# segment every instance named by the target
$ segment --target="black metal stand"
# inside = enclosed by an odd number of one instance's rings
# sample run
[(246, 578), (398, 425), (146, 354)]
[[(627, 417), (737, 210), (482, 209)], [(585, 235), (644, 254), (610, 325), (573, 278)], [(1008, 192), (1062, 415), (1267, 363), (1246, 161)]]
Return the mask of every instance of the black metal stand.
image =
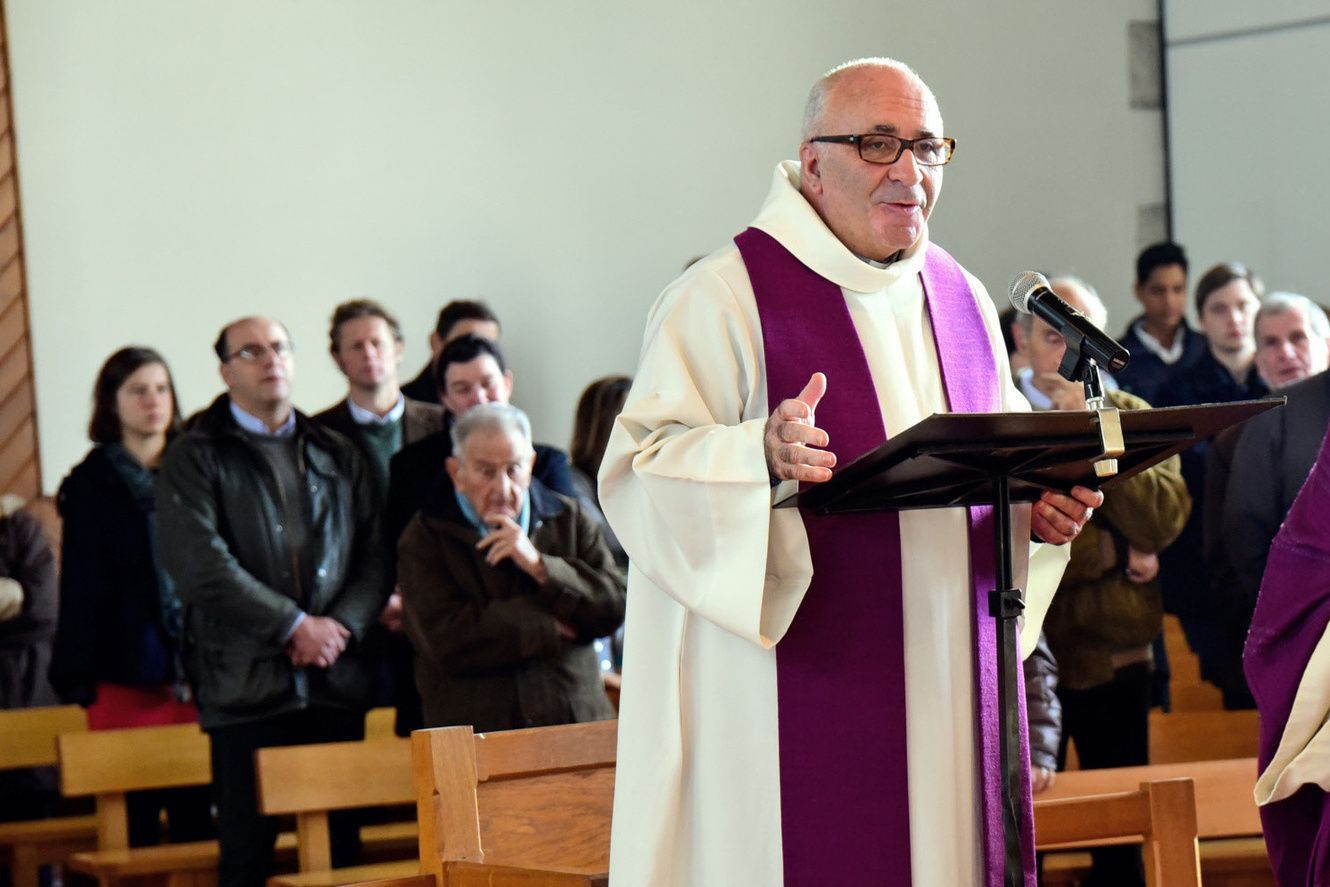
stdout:
[(1004, 845), (1005, 851), (1004, 884), (1008, 887), (1024, 887), (1025, 881), (1021, 847), (1019, 786), (1022, 778), (1019, 742), (1018, 670), (1021, 666), (1017, 654), (1017, 621), (1024, 609), (1023, 592), (1013, 586), (1010, 507), (1010, 488), (1008, 476), (1004, 473), (994, 476), (994, 494), (996, 588), (990, 596), (990, 611), (995, 620), (999, 709), (1001, 721), (1000, 750)]
[(866, 512), (992, 504), (995, 518), (995, 585), (989, 603), (997, 635), (1001, 783), (1006, 887), (1024, 887), (1019, 790), (1027, 763), (1020, 755), (1017, 621), (1024, 609), (1023, 592), (1014, 587), (1010, 508), (1013, 502), (1034, 502), (1046, 490), (1068, 491), (1076, 485), (1109, 487), (1228, 427), (1281, 404), (1284, 398), (1193, 407), (1120, 412), (1103, 404), (1098, 368), (1078, 353), (1066, 366), (1065, 378), (1084, 382), (1091, 411), (996, 414), (948, 414), (931, 416), (837, 471), (835, 477), (778, 503), (778, 507), (802, 507), (821, 514)]

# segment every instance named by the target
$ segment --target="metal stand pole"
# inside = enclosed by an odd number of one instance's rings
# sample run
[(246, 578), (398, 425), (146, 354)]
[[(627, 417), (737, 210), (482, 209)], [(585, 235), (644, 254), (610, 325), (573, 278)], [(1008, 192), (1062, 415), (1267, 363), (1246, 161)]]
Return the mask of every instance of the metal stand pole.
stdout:
[(1017, 621), (1024, 608), (1022, 591), (1013, 587), (1009, 480), (1004, 473), (994, 479), (994, 509), (996, 536), (996, 588), (990, 596), (990, 611), (995, 620), (997, 638), (999, 709), (1001, 719), (1000, 748), (1004, 846), (1005, 850), (1004, 883), (1007, 887), (1024, 887), (1025, 880), (1021, 846), (1019, 807), (1019, 788), (1025, 763), (1021, 760), (1019, 740), (1019, 692), (1017, 646)]

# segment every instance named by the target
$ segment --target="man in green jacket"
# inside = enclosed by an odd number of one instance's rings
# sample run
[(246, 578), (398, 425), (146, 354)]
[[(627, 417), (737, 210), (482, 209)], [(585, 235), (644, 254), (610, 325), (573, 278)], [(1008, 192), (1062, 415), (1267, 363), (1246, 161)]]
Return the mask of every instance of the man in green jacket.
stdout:
[[(1151, 643), (1161, 630), (1163, 613), (1157, 553), (1180, 534), (1192, 506), (1176, 455), (1116, 485), (1072, 544), (1071, 558), (1042, 628), (1058, 664), (1063, 723), (1061, 763), (1065, 762), (1066, 742), (1074, 742), (1082, 769), (1148, 764), (1148, 718), (1153, 661)], [(1019, 313), (1015, 334), (1018, 351), (1028, 359), (1029, 367), (1017, 374), (1017, 383), (1036, 409), (1086, 410), (1083, 386), (1064, 379), (1056, 372), (1067, 346), (1059, 333), (1043, 320)], [(1095, 850), (1090, 884), (1144, 885), (1139, 848), (1127, 847)], [(1102, 329), (1107, 313), (1094, 290), (1078, 279), (1065, 276), (1050, 279), (1052, 291)], [(1106, 395), (1111, 405), (1124, 410), (1150, 407), (1142, 398), (1112, 389)]]
[(554, 493), (531, 476), (535, 456), (526, 414), (511, 405), (493, 401), (470, 408), (452, 425), (453, 450), (425, 505), (409, 523), (399, 543), (399, 575), (405, 630), (415, 649), (417, 683), (421, 691), (425, 726), (472, 725), (480, 732), (613, 718), (592, 642), (613, 632), (623, 620), (626, 583), (597, 527), (574, 500)]
[[(285, 326), (269, 318), (250, 317), (226, 325), (214, 346), (227, 388), (168, 449), (157, 479), (160, 555), (185, 607), (185, 663), (197, 698), (202, 728), (209, 733), (220, 846), (220, 887), (260, 887), (271, 873), (277, 820), (258, 816), (253, 758), (260, 747), (361, 739), (372, 682), (360, 651), (361, 641), (383, 607), (388, 588), (368, 472), (353, 443), (296, 412), (291, 403), (292, 346)], [(333, 864), (347, 864), (359, 848), (353, 821), (334, 822)]]

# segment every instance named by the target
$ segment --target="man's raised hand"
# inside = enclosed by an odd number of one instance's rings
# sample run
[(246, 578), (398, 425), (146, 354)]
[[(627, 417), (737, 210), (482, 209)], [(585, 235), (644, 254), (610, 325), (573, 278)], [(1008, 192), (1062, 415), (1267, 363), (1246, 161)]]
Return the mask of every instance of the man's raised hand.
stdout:
[(796, 397), (784, 400), (776, 408), (767, 421), (764, 436), (765, 456), (770, 477), (777, 480), (792, 479), (815, 483), (830, 480), (836, 461), (835, 454), (818, 448), (828, 446), (829, 438), (826, 432), (815, 426), (815, 409), (828, 388), (826, 376), (819, 372), (814, 373), (804, 388)]

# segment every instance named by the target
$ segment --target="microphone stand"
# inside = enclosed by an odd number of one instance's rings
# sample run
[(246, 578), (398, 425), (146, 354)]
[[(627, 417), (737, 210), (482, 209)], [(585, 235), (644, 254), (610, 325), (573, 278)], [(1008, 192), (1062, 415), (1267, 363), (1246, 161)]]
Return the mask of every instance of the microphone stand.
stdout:
[(1125, 453), (1125, 444), (1119, 411), (1108, 402), (1104, 395), (1100, 368), (1095, 360), (1082, 353), (1083, 335), (1073, 328), (1068, 328), (1063, 332), (1067, 345), (1058, 373), (1070, 382), (1080, 381), (1084, 387), (1087, 410), (1097, 413), (1103, 458), (1095, 462), (1094, 466), (1097, 477), (1108, 478), (1115, 476), (1118, 471), (1117, 457)]

